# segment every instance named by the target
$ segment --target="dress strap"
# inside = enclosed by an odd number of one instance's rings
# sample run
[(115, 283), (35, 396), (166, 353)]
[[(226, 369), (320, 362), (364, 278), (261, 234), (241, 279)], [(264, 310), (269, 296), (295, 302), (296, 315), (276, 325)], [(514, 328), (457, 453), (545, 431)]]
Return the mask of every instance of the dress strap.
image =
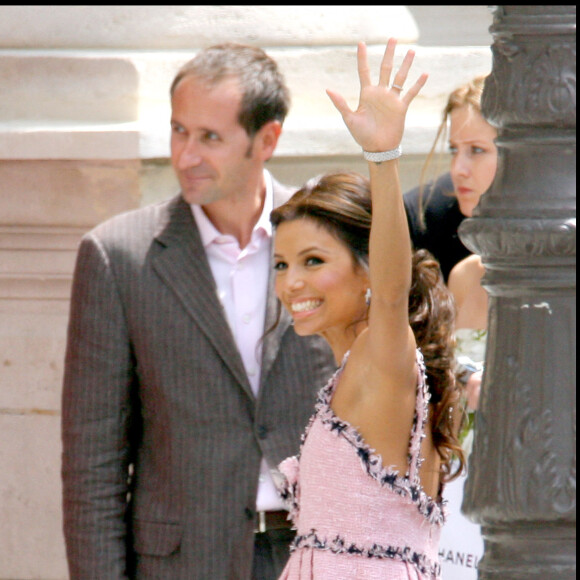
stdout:
[(418, 347), (416, 351), (417, 375), (417, 391), (415, 413), (409, 448), (409, 478), (412, 483), (419, 483), (419, 469), (423, 460), (421, 458), (421, 443), (425, 436), (425, 429), (428, 417), (430, 395), (426, 379), (426, 370), (423, 356)]

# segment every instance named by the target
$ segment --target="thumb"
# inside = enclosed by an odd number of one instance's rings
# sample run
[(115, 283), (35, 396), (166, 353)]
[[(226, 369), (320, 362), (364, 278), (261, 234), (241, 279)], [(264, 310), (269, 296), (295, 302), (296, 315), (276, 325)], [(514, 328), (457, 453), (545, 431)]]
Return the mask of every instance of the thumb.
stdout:
[(352, 113), (352, 111), (348, 105), (346, 101), (342, 95), (328, 89), (327, 88), (326, 92), (329, 97), (334, 105), (344, 118), (348, 115)]

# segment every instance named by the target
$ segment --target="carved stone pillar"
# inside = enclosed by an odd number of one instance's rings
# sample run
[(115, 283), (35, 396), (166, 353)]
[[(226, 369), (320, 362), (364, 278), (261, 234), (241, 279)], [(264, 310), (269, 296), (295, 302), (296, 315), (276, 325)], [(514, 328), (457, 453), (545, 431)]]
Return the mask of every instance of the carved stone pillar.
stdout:
[(576, 397), (575, 362), (576, 332), (576, 6), (527, 6), (493, 6), (493, 70), (485, 85), (482, 104), (484, 116), (498, 129), (499, 164), (496, 178), (471, 219), (463, 221), (460, 238), (482, 258), (487, 271), (482, 283), (490, 295), (489, 331), (484, 381), (476, 424), (475, 439), (462, 510), (482, 527), (486, 549), (479, 570), (479, 579), (510, 580), (568, 580), (576, 577)]

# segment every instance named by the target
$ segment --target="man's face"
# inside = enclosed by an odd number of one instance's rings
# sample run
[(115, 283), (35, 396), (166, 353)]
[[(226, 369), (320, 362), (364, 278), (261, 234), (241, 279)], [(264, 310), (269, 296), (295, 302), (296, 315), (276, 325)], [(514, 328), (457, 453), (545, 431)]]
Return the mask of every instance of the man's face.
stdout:
[(209, 86), (195, 77), (186, 77), (177, 86), (172, 97), (171, 136), (171, 155), (172, 165), (179, 181), (184, 199), (191, 204), (205, 205), (221, 200), (234, 200), (246, 193), (247, 189), (261, 179), (263, 162), (259, 155), (254, 155), (254, 139), (250, 138), (238, 121), (242, 94), (236, 79), (226, 79), (214, 86)]

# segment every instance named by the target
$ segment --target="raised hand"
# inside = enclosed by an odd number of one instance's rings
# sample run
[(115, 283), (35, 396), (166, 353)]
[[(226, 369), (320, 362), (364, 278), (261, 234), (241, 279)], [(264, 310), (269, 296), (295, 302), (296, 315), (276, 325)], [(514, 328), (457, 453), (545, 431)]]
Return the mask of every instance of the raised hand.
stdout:
[(342, 95), (327, 89), (328, 95), (342, 116), (347, 127), (355, 140), (365, 151), (376, 152), (388, 151), (398, 147), (403, 135), (405, 119), (408, 107), (424, 85), (427, 79), (427, 74), (422, 74), (412, 87), (403, 94), (403, 88), (408, 76), (415, 54), (413, 50), (408, 51), (398, 71), (393, 78), (393, 84), (389, 87), (393, 66), (394, 55), (397, 41), (392, 37), (387, 44), (380, 68), (378, 85), (371, 85), (370, 71), (368, 63), (366, 46), (363, 42), (359, 42), (357, 54), (358, 70), (361, 88), (358, 108), (353, 112)]

